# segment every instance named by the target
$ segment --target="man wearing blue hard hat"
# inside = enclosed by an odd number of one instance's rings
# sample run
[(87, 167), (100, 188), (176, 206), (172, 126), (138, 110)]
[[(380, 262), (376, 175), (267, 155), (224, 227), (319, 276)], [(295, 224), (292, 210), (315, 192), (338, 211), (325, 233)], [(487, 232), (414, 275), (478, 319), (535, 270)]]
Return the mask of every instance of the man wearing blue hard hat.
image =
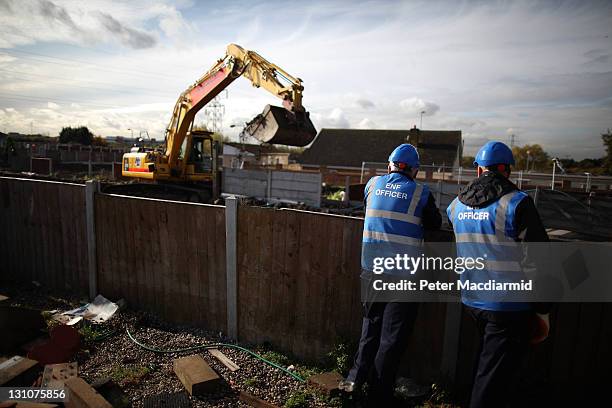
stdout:
[[(388, 174), (371, 178), (365, 188), (365, 216), (362, 243), (362, 279), (364, 274), (371, 273), (372, 265), (365, 261), (368, 248), (393, 256), (394, 254), (410, 252), (411, 248), (420, 250), (424, 229), (440, 229), (441, 217), (433, 196), (426, 185), (418, 184), (415, 179), (419, 166), (419, 156), (415, 147), (410, 144), (401, 144), (391, 153), (388, 160)], [(350, 393), (367, 381), (369, 385), (368, 398), (371, 406), (382, 407), (392, 407), (395, 402), (393, 396), (395, 380), (401, 357), (416, 318), (418, 303), (378, 301), (374, 298), (363, 299), (364, 312), (360, 342), (353, 366), (345, 380), (340, 383), (340, 388)]]
[[(509, 180), (511, 168), (515, 163), (511, 149), (500, 141), (489, 141), (477, 152), (474, 164), (477, 168), (477, 177), (464, 187), (447, 209), (447, 214), (454, 231), (458, 257), (485, 256), (487, 267), (483, 270), (468, 270), (461, 275), (461, 280), (477, 281), (493, 276), (500, 280), (521, 276), (521, 250), (517, 242), (547, 242), (548, 237), (532, 199)], [(480, 349), (471, 394), (470, 407), (504, 407), (511, 399), (516, 378), (521, 361), (528, 349), (529, 344), (541, 342), (547, 337), (549, 328), (548, 317), (549, 305), (521, 302), (502, 292), (488, 293), (484, 291), (462, 290), (462, 302), (466, 310), (474, 319), (480, 334)], [(513, 300), (504, 302), (504, 298)]]

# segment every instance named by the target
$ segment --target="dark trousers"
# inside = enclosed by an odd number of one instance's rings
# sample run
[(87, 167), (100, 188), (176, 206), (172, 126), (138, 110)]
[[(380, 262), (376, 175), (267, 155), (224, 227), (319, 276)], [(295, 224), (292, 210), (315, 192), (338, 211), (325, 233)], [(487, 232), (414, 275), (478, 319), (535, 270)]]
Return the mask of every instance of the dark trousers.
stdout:
[(530, 326), (533, 316), (533, 312), (504, 312), (484, 310), (465, 306), (467, 310), (477, 324), (481, 339), (480, 349), (475, 367), (475, 371), (470, 403), (471, 408), (505, 407), (510, 400), (516, 384), (517, 375), (522, 361), (528, 349), (530, 332)]
[(395, 379), (401, 357), (407, 344), (407, 340), (413, 328), (418, 308), (418, 303), (375, 302), (364, 304), (364, 313), (361, 336), (358, 350), (354, 360), (354, 364), (348, 375), (347, 379), (354, 382), (360, 386), (367, 380), (371, 369), (372, 373), (369, 382), (371, 394), (384, 399), (392, 397)]

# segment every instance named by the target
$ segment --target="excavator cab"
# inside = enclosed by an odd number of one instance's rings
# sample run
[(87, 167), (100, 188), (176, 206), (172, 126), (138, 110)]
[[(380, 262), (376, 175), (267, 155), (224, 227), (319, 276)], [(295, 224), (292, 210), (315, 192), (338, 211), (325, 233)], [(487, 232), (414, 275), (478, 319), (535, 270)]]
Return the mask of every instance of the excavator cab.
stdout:
[(292, 112), (285, 108), (271, 105), (266, 105), (262, 113), (255, 117), (252, 121), (248, 123), (244, 132), (262, 142), (272, 144), (278, 144), (303, 147), (312, 142), (316, 135), (316, 130), (309, 117), (309, 113), (305, 111)]
[(213, 157), (214, 147), (214, 142), (211, 137), (212, 133), (207, 131), (192, 130), (190, 133), (191, 139), (190, 151), (188, 156), (187, 165), (193, 165), (193, 174), (202, 173), (210, 173), (213, 169), (214, 155)]

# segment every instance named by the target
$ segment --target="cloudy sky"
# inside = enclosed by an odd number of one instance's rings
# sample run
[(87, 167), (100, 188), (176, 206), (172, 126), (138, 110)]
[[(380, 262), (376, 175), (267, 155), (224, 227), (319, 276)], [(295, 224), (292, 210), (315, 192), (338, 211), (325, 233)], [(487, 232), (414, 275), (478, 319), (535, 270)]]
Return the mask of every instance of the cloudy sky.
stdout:
[[(518, 144), (541, 143), (551, 154), (578, 158), (603, 156), (600, 134), (612, 125), (612, 1), (470, 1), (401, 1), (216, 1), (0, 0), (0, 131), (34, 132), (57, 135), (62, 126), (86, 125), (97, 135), (127, 135), (145, 128), (152, 137), (162, 138), (177, 96), (224, 54), (227, 43), (234, 42), (256, 51), (304, 81), (304, 103), (318, 129), (325, 127), (406, 129), (420, 124), (419, 112), (423, 111), (423, 129), (462, 129), (468, 154), (486, 139), (508, 140), (514, 133)], [(224, 133), (235, 137), (239, 126), (262, 110), (265, 104), (279, 102), (265, 91), (252, 88), (247, 80), (237, 79), (220, 101), (225, 106)]]

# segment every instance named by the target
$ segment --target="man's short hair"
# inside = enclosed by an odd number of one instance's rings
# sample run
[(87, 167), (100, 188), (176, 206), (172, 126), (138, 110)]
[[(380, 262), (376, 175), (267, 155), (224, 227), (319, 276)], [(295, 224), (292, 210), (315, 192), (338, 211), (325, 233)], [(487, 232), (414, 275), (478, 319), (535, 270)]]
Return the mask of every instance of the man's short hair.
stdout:
[(405, 172), (409, 172), (411, 168), (411, 167), (406, 164), (402, 163), (405, 166), (400, 167), (400, 163), (390, 162), (389, 163), (389, 164), (391, 171)]

